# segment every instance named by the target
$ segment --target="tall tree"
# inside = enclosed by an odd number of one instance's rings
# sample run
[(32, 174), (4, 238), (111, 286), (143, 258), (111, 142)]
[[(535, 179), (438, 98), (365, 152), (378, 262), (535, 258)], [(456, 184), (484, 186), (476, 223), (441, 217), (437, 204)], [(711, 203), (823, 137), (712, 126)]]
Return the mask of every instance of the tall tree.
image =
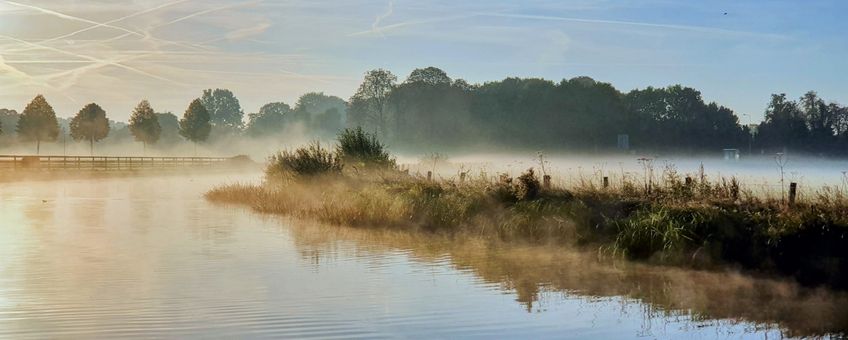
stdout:
[(252, 113), (248, 115), (249, 119), (245, 133), (249, 136), (256, 137), (265, 136), (277, 133), (278, 134), (282, 133), (287, 121), (292, 114), (292, 110), (290, 106), (282, 102), (267, 103), (261, 107), (258, 113)]
[(145, 152), (148, 144), (154, 144), (159, 140), (162, 130), (161, 126), (159, 122), (158, 116), (152, 108), (147, 100), (142, 100), (133, 111), (130, 117), (130, 121), (129, 128), (136, 141), (142, 142)]
[(109, 122), (106, 116), (106, 112), (98, 105), (94, 103), (90, 103), (81, 109), (74, 118), (70, 121), (70, 133), (72, 138), (76, 141), (80, 141), (84, 140), (89, 141), (91, 154), (93, 155), (93, 148), (94, 142), (99, 141), (108, 136), (110, 129)]
[(42, 95), (37, 95), (26, 107), (18, 120), (16, 129), (19, 137), (24, 141), (35, 141), (37, 146), (37, 154), (40, 153), (40, 143), (43, 141), (55, 141), (59, 134), (59, 127), (56, 115), (53, 109)]
[(379, 131), (380, 137), (384, 137), (387, 133), (388, 113), (388, 106), (389, 96), (397, 81), (397, 77), (388, 70), (380, 69), (376, 69), (366, 73), (363, 81), (360, 85), (355, 94), (350, 98), (350, 108), (349, 112), (351, 120), (349, 125), (364, 125), (371, 124)]
[(190, 104), (179, 123), (180, 127), (180, 135), (195, 144), (195, 154), (196, 152), (196, 144), (205, 141), (208, 137), (211, 130), (210, 116), (200, 99), (195, 99)]
[(179, 117), (170, 112), (163, 113), (157, 113), (157, 119), (160, 125), (161, 129), (160, 140), (156, 143), (159, 145), (172, 145), (182, 141), (183, 139), (180, 134)]
[(316, 116), (324, 113), (333, 108), (337, 109), (340, 115), (344, 116), (346, 112), (346, 107), (347, 103), (339, 97), (326, 95), (321, 92), (311, 92), (305, 94), (300, 97), (295, 105), (294, 112), (294, 119), (295, 121), (299, 119), (307, 123), (311, 121), (314, 125), (314, 120)]
[(221, 127), (235, 131), (243, 128), (243, 111), (237, 98), (230, 90), (224, 89), (208, 89), (203, 91), (203, 94), (200, 100), (203, 105), (209, 113), (211, 123), (216, 126)]
[(809, 136), (809, 130), (804, 115), (797, 102), (789, 100), (785, 94), (773, 94), (766, 110), (765, 115), (765, 120), (759, 125), (757, 136), (757, 144), (762, 148), (787, 148), (797, 150), (804, 149)]
[(435, 67), (429, 67), (425, 68), (421, 68), (413, 70), (406, 80), (405, 83), (419, 83), (431, 85), (443, 85), (450, 84), (452, 80), (445, 71)]

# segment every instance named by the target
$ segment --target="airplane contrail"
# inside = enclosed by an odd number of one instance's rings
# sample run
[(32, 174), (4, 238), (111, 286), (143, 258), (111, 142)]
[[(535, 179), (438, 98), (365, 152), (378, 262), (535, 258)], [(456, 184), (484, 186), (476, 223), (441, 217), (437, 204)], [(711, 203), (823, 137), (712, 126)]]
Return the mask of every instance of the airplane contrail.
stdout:
[[(69, 15), (59, 12), (36, 6), (18, 3), (13, 1), (4, 0), (4, 2), (12, 5), (35, 10), (43, 13), (52, 15), (64, 19), (85, 22), (93, 25), (83, 29), (45, 40), (39, 42), (43, 44), (70, 37), (80, 33), (88, 31), (96, 28), (103, 27), (119, 30), (126, 32), (122, 37), (133, 35), (138, 36), (144, 39), (152, 39), (163, 43), (176, 45), (189, 48), (198, 49), (203, 49), (202, 47), (178, 42), (165, 40), (152, 37), (148, 32), (142, 33), (111, 24), (118, 22), (140, 15), (191, 0), (180, 0), (168, 3), (145, 10), (103, 23)], [(16, 50), (11, 50), (6, 52), (17, 52), (26, 51), (30, 49), (20, 49)]]
[(54, 41), (71, 37), (81, 33), (85, 32), (101, 27), (107, 27), (112, 24), (126, 20), (134, 17), (152, 12), (182, 3), (187, 2), (193, 0), (178, 0), (171, 2), (167, 3), (137, 12), (118, 18), (94, 25), (72, 32), (56, 37), (41, 41), (38, 43), (46, 43)]
[(52, 51), (59, 53), (68, 55), (98, 63), (105, 63), (109, 65), (121, 68), (159, 80), (165, 81), (176, 85), (185, 86), (187, 85), (167, 78), (166, 78), (132, 67), (116, 62), (97, 58), (67, 51), (52, 47), (4, 35), (0, 35), (1, 38), (14, 41), (19, 43)]

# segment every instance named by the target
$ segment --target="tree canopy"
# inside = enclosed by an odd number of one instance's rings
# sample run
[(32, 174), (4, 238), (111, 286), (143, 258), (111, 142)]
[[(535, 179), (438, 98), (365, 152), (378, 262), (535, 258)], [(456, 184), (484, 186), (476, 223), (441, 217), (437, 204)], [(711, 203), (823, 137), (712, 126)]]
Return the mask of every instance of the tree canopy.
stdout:
[(290, 106), (282, 102), (276, 102), (263, 105), (260, 109), (258, 113), (252, 113), (248, 115), (249, 121), (244, 134), (254, 137), (266, 136), (276, 133), (282, 133), (286, 125), (292, 114), (292, 110)]
[(391, 92), (394, 88), (398, 78), (388, 70), (380, 69), (375, 69), (366, 73), (363, 81), (358, 88), (355, 94), (351, 97), (348, 109), (348, 114), (352, 125), (373, 128), (378, 131), (381, 137), (387, 136), (389, 118), (388, 109), (389, 97)]
[(129, 128), (136, 141), (142, 142), (145, 147), (149, 144), (154, 144), (159, 140), (162, 130), (162, 128), (159, 122), (159, 117), (152, 108), (147, 100), (142, 100), (133, 111), (130, 117)]
[(42, 95), (37, 95), (26, 107), (18, 120), (16, 129), (19, 137), (22, 141), (36, 141), (37, 153), (40, 152), (40, 145), (42, 141), (55, 141), (59, 134), (59, 125), (54, 110)]
[(208, 137), (211, 130), (210, 116), (200, 99), (195, 99), (190, 104), (179, 123), (180, 129), (180, 135), (190, 141), (196, 143), (205, 141)]
[(109, 134), (110, 128), (109, 121), (106, 117), (106, 112), (100, 106), (95, 103), (91, 103), (84, 106), (70, 122), (70, 135), (76, 141), (89, 141), (90, 147), (93, 154), (93, 143), (105, 138)]
[(234, 130), (242, 129), (243, 124), (243, 116), (244, 114), (238, 99), (230, 90), (224, 89), (208, 89), (203, 91), (203, 94), (200, 100), (202, 104), (206, 109), (209, 114), (211, 124), (227, 129)]

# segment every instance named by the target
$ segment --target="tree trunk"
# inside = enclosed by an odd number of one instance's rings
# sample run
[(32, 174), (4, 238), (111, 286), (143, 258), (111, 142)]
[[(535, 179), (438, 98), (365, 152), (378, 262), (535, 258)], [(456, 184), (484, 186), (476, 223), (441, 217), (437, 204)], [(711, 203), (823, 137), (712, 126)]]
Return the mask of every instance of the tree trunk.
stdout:
[(40, 139), (37, 139), (37, 155), (40, 154)]
[(90, 139), (90, 155), (93, 156), (93, 144), (94, 140), (92, 139)]

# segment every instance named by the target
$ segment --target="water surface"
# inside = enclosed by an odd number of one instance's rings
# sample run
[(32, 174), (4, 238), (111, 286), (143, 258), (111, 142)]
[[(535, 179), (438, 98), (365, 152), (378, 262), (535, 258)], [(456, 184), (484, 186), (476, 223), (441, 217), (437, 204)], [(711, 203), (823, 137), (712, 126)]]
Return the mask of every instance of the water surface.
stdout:
[(464, 338), (770, 338), (823, 334), (846, 329), (846, 296), (821, 290), (807, 291), (785, 282), (753, 279), (734, 273), (712, 273), (598, 261), (594, 256), (552, 247), (497, 247), (475, 240), (454, 240), (395, 232), (341, 228), (257, 214), (240, 207), (209, 204), (201, 194), (220, 182), (257, 181), (260, 175), (177, 176), (5, 183), (0, 188), (0, 338), (248, 338)]

